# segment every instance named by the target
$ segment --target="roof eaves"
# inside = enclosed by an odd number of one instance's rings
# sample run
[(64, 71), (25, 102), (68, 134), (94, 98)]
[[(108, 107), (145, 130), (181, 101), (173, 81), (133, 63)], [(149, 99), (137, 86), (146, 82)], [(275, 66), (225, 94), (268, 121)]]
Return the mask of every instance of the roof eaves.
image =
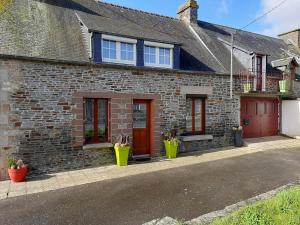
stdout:
[(136, 39), (140, 39), (148, 41), (156, 42), (161, 43), (172, 44), (181, 46), (182, 45), (184, 44), (180, 42), (174, 42), (159, 40), (155, 39), (151, 39), (140, 36), (123, 35), (116, 33), (103, 31), (101, 30), (92, 29), (88, 29), (89, 32), (92, 32), (104, 34), (116, 36), (127, 38)]

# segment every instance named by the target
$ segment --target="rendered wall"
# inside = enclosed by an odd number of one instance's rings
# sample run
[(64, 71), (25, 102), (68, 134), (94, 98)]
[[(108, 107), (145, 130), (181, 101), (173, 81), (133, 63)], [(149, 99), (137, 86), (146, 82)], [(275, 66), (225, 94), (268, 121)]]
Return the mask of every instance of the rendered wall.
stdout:
[(286, 135), (294, 137), (295, 136), (300, 136), (300, 100), (286, 100), (282, 102), (282, 133)]

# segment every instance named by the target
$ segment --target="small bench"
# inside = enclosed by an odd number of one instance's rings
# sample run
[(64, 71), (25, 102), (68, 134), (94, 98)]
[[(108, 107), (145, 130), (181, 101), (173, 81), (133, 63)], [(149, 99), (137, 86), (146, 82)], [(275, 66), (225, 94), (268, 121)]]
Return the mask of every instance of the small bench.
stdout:
[[(181, 143), (180, 148), (180, 152), (187, 152), (188, 145), (189, 147), (192, 142), (194, 142), (209, 141), (213, 140), (213, 136), (211, 135), (192, 135), (190, 136), (180, 136)], [(188, 151), (190, 151), (189, 149)]]

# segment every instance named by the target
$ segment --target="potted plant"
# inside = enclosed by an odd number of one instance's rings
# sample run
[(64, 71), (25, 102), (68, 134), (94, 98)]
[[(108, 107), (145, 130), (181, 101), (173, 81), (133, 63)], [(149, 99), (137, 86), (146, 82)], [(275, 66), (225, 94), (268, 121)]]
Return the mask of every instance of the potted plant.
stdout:
[(121, 135), (118, 139), (117, 143), (114, 146), (116, 157), (118, 167), (119, 166), (127, 166), (128, 164), (128, 159), (130, 147), (129, 144), (129, 136)]
[(244, 85), (243, 83), (244, 93), (249, 93), (251, 89), (251, 83), (245, 83)]
[(179, 139), (177, 137), (177, 131), (176, 129), (172, 129), (171, 131), (164, 133), (164, 142), (166, 153), (166, 157), (169, 159), (178, 157), (177, 156), (177, 150), (180, 143)]
[(283, 93), (289, 92), (288, 91), (288, 80), (282, 80), (280, 81), (279, 82), (280, 92)]
[(27, 165), (24, 164), (22, 160), (18, 160), (17, 162), (14, 158), (9, 158), (8, 161), (8, 172), (10, 179), (14, 182), (22, 182), (24, 181), (26, 177), (28, 172), (28, 168)]

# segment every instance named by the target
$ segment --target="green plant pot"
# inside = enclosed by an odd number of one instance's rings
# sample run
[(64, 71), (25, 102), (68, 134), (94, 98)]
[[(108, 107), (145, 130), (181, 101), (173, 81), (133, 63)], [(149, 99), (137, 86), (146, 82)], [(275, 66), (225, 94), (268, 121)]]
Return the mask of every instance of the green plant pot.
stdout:
[(247, 84), (243, 84), (244, 93), (249, 93), (251, 89), (251, 84), (249, 83), (245, 83)]
[(288, 91), (288, 81), (286, 80), (281, 80), (283, 81), (279, 81), (280, 92), (283, 93), (289, 92)]
[(128, 164), (128, 159), (130, 147), (129, 146), (121, 147), (115, 147), (117, 146), (114, 147), (116, 156), (117, 164), (119, 166), (127, 166)]
[(177, 151), (178, 145), (179, 145), (177, 141), (164, 141), (166, 153), (166, 157), (169, 159), (178, 157), (177, 156)]

